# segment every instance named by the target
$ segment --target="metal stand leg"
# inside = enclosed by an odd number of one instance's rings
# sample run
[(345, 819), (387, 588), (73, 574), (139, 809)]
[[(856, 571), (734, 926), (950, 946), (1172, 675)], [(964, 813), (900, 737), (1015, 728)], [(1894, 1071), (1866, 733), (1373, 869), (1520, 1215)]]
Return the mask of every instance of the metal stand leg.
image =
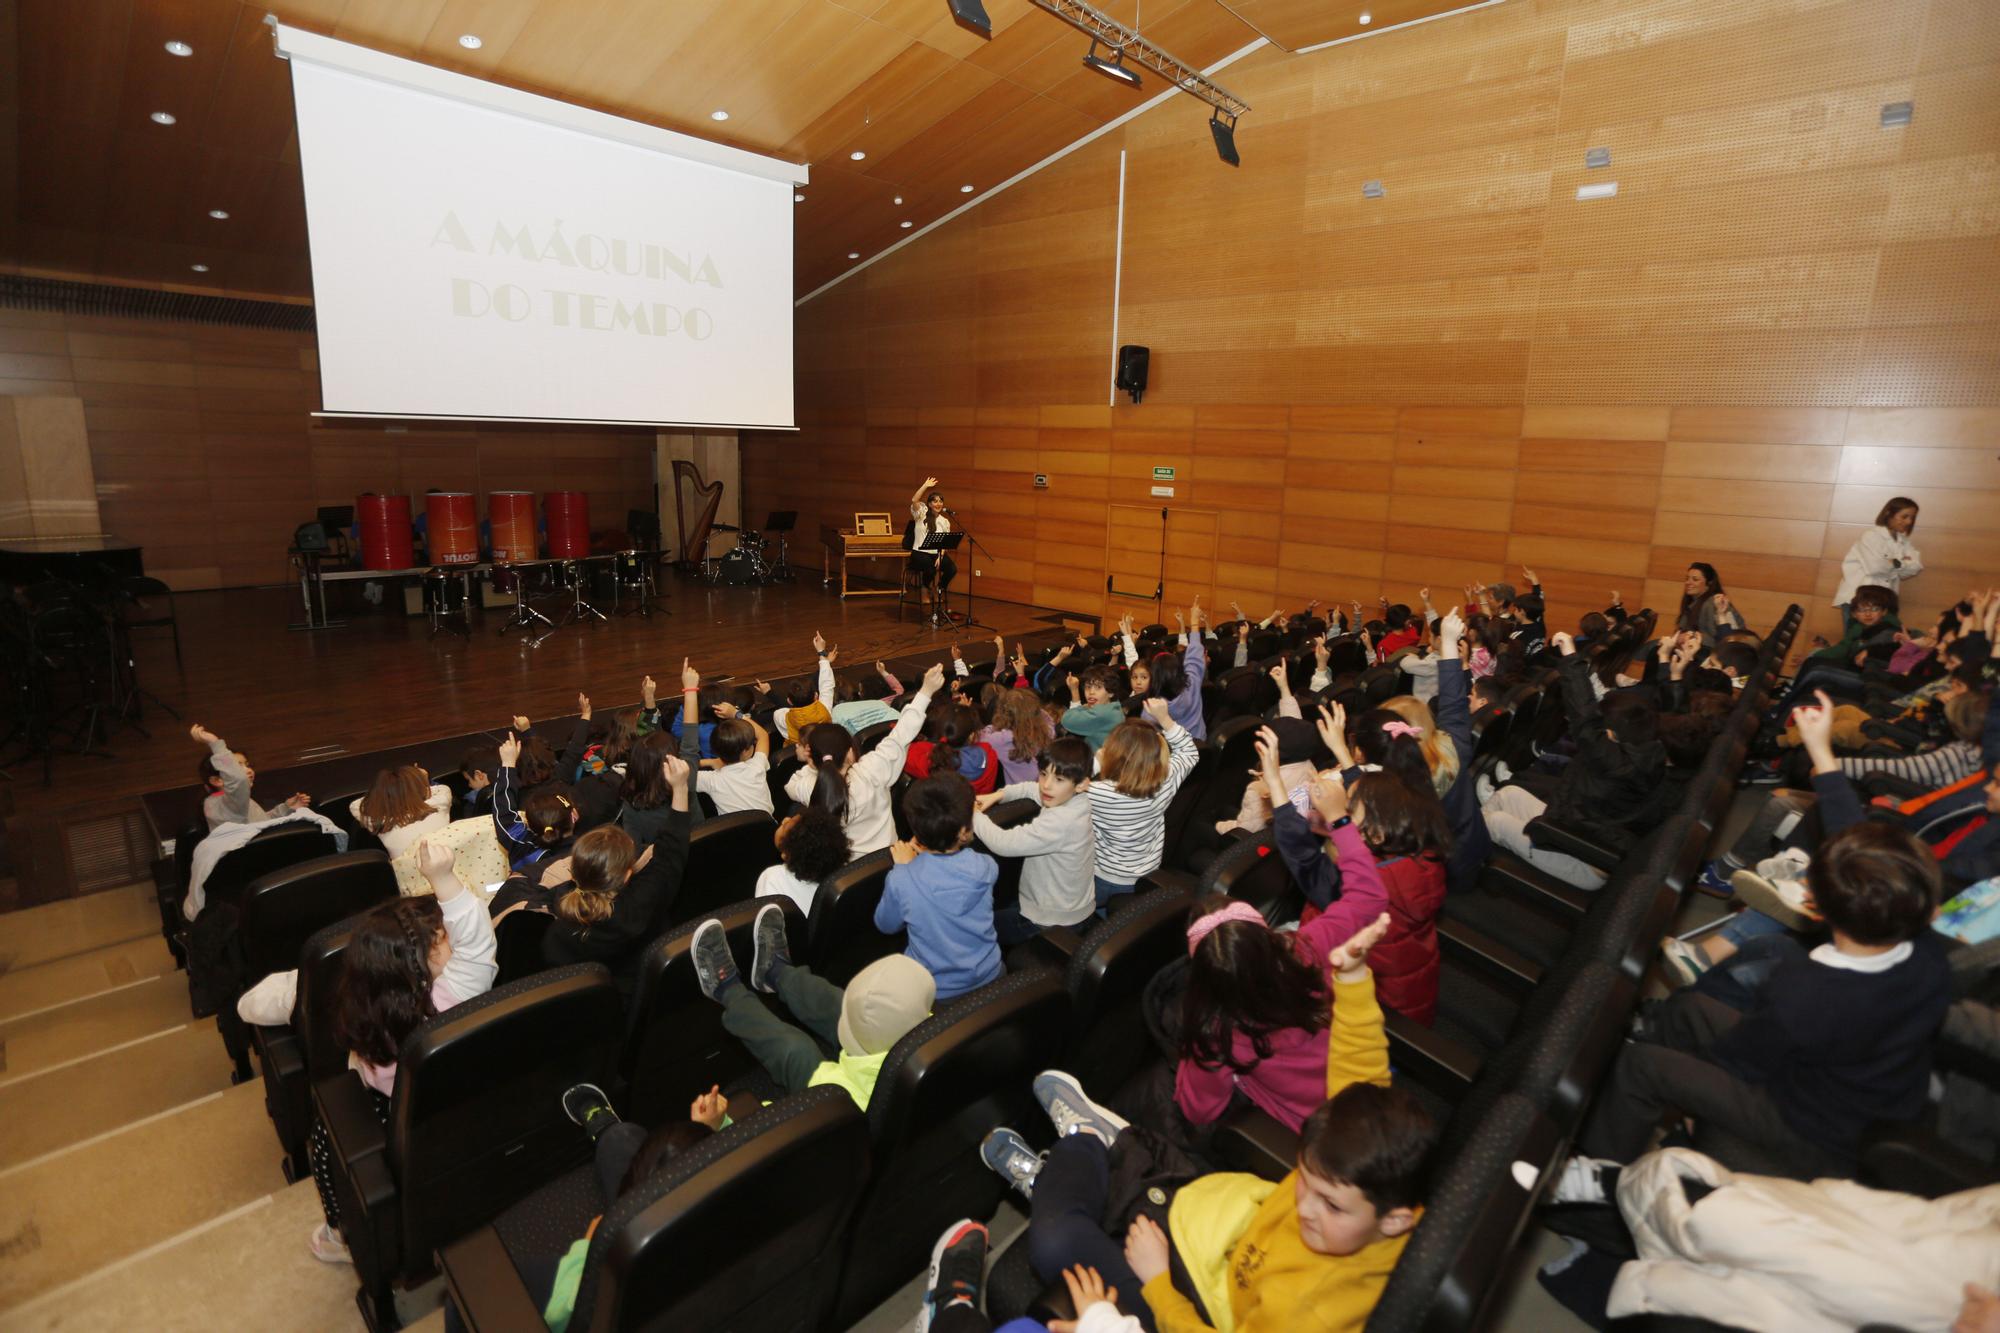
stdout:
[(581, 562), (572, 560), (564, 562), (563, 571), (573, 596), (573, 603), (559, 624), (568, 624), (578, 622), (586, 616), (594, 617), (601, 621), (608, 619), (604, 614), (585, 599), (585, 567)]
[[(555, 628), (554, 622), (532, 606), (526, 595), (526, 572), (516, 569), (506, 569), (512, 578), (514, 597), (514, 607), (509, 619), (500, 627), (499, 634), (503, 636), (516, 628), (530, 628), (538, 622), (545, 627), (544, 635)], [(540, 637), (531, 632), (527, 641), (532, 646), (539, 643)]]

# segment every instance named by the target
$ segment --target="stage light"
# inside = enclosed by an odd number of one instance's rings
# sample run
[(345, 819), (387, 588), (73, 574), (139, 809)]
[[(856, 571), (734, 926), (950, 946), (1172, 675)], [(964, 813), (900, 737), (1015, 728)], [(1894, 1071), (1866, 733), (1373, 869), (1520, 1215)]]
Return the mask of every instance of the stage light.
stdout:
[(956, 24), (989, 39), (993, 36), (991, 21), (980, 0), (947, 0), (949, 10)]
[(1231, 166), (1240, 166), (1240, 159), (1234, 141), (1235, 117), (1230, 117), (1226, 123), (1219, 112), (1211, 117), (1210, 128), (1219, 155), (1222, 161)]
[(1136, 71), (1127, 68), (1122, 64), (1124, 52), (1117, 48), (1109, 61), (1096, 55), (1098, 44), (1094, 39), (1089, 52), (1081, 61), (1086, 67), (1135, 89), (1142, 87), (1142, 80)]
[(169, 54), (179, 57), (190, 57), (193, 53), (193, 47), (184, 41), (176, 39), (165, 42), (165, 49)]
[(208, 215), (211, 219), (220, 220), (226, 220), (231, 216), (226, 210), (220, 209), (212, 209), (208, 211)]
[(175, 124), (177, 119), (173, 114), (165, 111), (156, 111), (150, 114), (150, 118), (153, 122), (163, 126), (171, 126)]

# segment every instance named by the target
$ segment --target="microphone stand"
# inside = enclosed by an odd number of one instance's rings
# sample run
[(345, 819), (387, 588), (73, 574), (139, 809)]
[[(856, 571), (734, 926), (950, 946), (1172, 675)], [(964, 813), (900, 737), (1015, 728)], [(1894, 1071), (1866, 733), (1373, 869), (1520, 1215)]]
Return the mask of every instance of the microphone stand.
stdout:
[[(976, 567), (968, 572), (966, 588), (967, 598), (967, 611), (963, 627), (995, 628), (976, 619), (976, 588), (977, 572)], [(966, 542), (977, 552), (985, 554), (989, 558), (994, 558), (968, 530), (960, 526), (959, 530), (964, 533)]]

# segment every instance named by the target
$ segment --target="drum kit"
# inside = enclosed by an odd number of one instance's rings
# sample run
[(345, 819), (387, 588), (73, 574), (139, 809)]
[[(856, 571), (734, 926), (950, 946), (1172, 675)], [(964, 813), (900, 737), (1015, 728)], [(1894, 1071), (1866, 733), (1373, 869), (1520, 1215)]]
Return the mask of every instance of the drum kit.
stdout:
[(712, 532), (710, 549), (704, 562), (704, 577), (712, 584), (730, 586), (760, 586), (793, 581), (796, 577), (788, 561), (788, 537), (796, 522), (796, 511), (773, 511), (762, 530), (743, 530), (735, 533), (734, 547), (718, 555), (713, 548), (729, 533), (720, 525)]

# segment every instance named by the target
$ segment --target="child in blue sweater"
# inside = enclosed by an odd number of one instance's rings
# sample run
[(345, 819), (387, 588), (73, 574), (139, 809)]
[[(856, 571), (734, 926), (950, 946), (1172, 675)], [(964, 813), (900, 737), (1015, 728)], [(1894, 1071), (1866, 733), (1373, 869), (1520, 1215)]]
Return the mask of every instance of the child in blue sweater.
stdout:
[(955, 772), (920, 779), (909, 788), (903, 804), (914, 837), (891, 848), (895, 861), (873, 920), (883, 933), (908, 930), (907, 955), (926, 967), (935, 978), (940, 1003), (996, 980), (1003, 971), (994, 920), (993, 894), (999, 866), (986, 853), (970, 850), (974, 798), (970, 785)]

